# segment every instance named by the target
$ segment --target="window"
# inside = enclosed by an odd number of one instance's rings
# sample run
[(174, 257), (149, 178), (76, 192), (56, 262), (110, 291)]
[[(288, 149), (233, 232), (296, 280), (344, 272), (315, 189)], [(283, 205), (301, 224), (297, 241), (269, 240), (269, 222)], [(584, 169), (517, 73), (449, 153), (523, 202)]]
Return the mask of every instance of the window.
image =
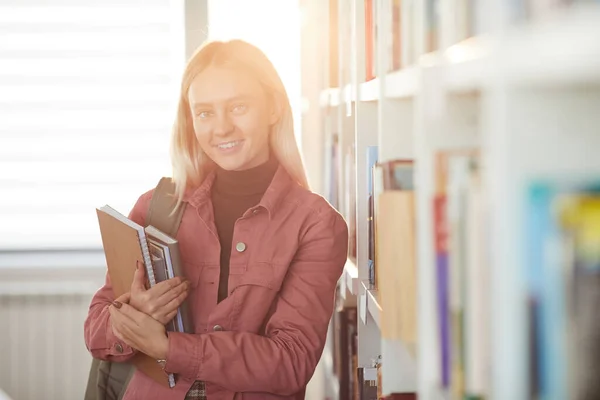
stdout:
[(184, 49), (183, 2), (172, 0), (3, 0), (0, 4), (0, 250), (83, 249), (100, 249), (101, 243), (95, 208), (108, 204), (127, 215), (140, 194), (153, 187), (161, 177), (171, 173), (168, 151), (170, 131), (174, 118), (180, 78), (185, 60)]

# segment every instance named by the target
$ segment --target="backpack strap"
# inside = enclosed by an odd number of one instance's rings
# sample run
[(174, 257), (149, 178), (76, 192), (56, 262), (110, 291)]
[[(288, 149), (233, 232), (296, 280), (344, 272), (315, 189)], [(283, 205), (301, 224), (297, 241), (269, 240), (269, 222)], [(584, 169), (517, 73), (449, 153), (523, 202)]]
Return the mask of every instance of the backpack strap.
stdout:
[(153, 193), (146, 219), (146, 226), (151, 225), (168, 235), (174, 238), (179, 228), (186, 204), (182, 201), (176, 210), (177, 203), (177, 199), (174, 194), (175, 190), (175, 185), (170, 177), (164, 177), (160, 179)]

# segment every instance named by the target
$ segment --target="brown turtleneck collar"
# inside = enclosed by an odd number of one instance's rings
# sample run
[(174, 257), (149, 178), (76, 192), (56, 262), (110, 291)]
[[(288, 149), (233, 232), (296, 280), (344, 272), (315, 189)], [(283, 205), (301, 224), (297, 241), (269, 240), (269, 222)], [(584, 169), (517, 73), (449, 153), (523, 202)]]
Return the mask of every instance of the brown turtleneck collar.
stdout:
[(258, 166), (246, 170), (236, 171), (225, 170), (219, 167), (216, 168), (216, 174), (213, 189), (221, 196), (243, 196), (262, 195), (267, 190), (278, 167), (278, 160), (272, 154), (268, 161)]

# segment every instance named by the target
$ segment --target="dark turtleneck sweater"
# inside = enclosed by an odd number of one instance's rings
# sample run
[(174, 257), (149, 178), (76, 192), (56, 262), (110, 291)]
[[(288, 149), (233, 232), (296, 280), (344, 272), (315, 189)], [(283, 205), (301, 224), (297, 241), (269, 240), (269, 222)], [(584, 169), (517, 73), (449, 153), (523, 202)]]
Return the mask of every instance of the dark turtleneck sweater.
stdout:
[(218, 291), (218, 303), (227, 297), (230, 259), (234, 226), (235, 222), (250, 208), (258, 204), (269, 186), (278, 167), (278, 163), (275, 157), (271, 156), (267, 162), (251, 169), (240, 171), (230, 171), (217, 167), (215, 179), (211, 193), (216, 227), (221, 247), (220, 260), (220, 275)]

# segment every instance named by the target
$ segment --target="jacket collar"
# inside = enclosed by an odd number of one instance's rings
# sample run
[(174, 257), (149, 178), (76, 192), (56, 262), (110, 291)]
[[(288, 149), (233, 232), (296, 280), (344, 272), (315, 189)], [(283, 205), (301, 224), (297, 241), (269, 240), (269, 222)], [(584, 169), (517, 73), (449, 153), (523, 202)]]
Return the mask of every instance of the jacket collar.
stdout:
[[(266, 209), (271, 219), (279, 205), (291, 188), (294, 182), (283, 166), (280, 163), (269, 186), (265, 192), (258, 205), (248, 211), (252, 211), (257, 208), (262, 208)], [(197, 208), (211, 200), (211, 190), (215, 180), (216, 173), (213, 168), (207, 175), (203, 182), (196, 188), (191, 188), (187, 190), (183, 200), (195, 208)]]

